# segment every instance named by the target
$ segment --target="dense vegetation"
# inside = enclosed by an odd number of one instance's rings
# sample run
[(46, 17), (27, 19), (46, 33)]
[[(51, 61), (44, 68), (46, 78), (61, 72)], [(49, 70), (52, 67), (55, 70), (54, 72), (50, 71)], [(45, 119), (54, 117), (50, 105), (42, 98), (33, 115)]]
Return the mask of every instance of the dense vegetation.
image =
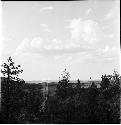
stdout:
[(95, 123), (120, 123), (120, 79), (118, 72), (114, 71), (114, 75), (106, 75), (102, 76), (101, 86), (99, 89), (93, 81), (91, 87), (87, 88), (83, 88), (79, 80), (77, 82), (77, 86), (73, 88), (71, 84), (69, 81), (70, 76), (69, 73), (65, 70), (61, 80), (59, 82), (57, 86), (56, 93), (57, 94), (53, 97), (48, 98), (46, 113), (48, 115), (48, 119), (49, 119), (47, 123)]
[[(101, 87), (99, 88), (98, 89), (96, 83), (92, 82), (91, 86), (87, 88), (84, 88), (78, 78), (76, 85), (77, 86), (73, 86), (70, 82), (70, 74), (65, 69), (56, 87), (55, 95), (51, 96), (49, 94), (43, 97), (42, 90), (42, 85), (40, 84), (29, 84), (24, 82), (24, 80), (19, 79), (17, 75), (16, 79), (10, 79), (14, 77), (13, 76), (12, 72), (14, 71), (15, 73), (15, 68), (13, 71), (7, 63), (7, 66), (9, 66), (9, 70), (7, 70), (4, 66), (4, 68), (6, 72), (11, 71), (10, 75), (9, 76), (5, 73), (8, 76), (1, 79), (2, 100), (1, 98), (1, 102), (2, 106), (1, 111), (1, 119), (2, 123), (57, 123), (101, 123), (120, 123), (120, 77), (118, 73), (119, 72), (113, 71), (115, 72), (111, 75), (104, 75), (102, 76)], [(14, 74), (14, 75), (19, 74), (18, 69), (17, 67), (16, 70), (16, 74)], [(13, 62), (10, 58), (9, 59), (9, 64)], [(13, 67), (15, 64), (13, 63)]]
[(19, 65), (15, 67), (15, 64), (12, 60), (10, 56), (9, 59), (8, 58), (7, 63), (5, 63), (2, 65), (3, 67), (2, 71), (1, 71), (5, 77), (2, 77), (1, 80), (1, 122), (4, 123), (33, 123), (34, 121), (38, 121), (40, 117), (40, 107), (42, 103), (43, 99), (41, 90), (42, 88), (41, 84), (28, 84), (23, 80), (18, 78), (19, 73), (23, 71), (19, 69), (20, 65)]

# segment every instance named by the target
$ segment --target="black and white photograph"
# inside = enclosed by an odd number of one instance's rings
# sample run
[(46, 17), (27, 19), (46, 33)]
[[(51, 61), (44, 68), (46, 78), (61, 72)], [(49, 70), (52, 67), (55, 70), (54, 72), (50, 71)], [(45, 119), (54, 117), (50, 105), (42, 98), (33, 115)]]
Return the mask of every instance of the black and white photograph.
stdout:
[(1, 50), (0, 62), (1, 68), (0, 77), (0, 122), (3, 124), (120, 124), (121, 120), (120, 112), (120, 94), (121, 90), (120, 85), (121, 81), (120, 68), (121, 59), (120, 42), (120, 0), (80, 0), (76, 1), (0, 1), (0, 14), (1, 18), (0, 25), (1, 30), (0, 41), (0, 52)]

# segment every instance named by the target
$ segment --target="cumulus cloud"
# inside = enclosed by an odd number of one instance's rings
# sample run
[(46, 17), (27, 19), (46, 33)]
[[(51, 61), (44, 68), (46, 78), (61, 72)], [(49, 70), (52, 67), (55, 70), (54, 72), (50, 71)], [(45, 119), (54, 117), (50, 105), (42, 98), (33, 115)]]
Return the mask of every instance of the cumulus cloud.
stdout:
[(71, 20), (69, 25), (68, 28), (69, 28), (71, 33), (71, 37), (73, 40), (80, 41), (84, 44), (85, 42), (91, 44), (92, 44), (98, 41), (99, 37), (101, 31), (99, 26), (97, 22), (92, 20), (83, 20), (80, 18), (77, 19), (75, 18)]
[(42, 45), (44, 40), (42, 38), (38, 37), (35, 38), (34, 37), (30, 43), (30, 47), (37, 49), (39, 49)]
[(64, 43), (60, 40), (54, 39), (53, 40), (43, 39), (39, 37), (35, 37), (37, 38), (33, 38), (33, 40), (29, 40), (28, 38), (24, 39), (21, 43), (16, 49), (15, 51), (15, 55), (24, 54), (29, 53), (27, 52), (32, 53), (33, 53), (41, 55), (54, 55), (52, 56), (57, 55), (61, 55), (68, 54), (79, 53), (85, 51), (92, 51), (92, 48), (79, 45), (80, 44), (75, 44), (74, 42), (70, 41), (68, 41)]
[(52, 58), (57, 61), (58, 60), (65, 60), (66, 63), (75, 63), (96, 62), (100, 62), (104, 61), (107, 62), (118, 61), (119, 54), (120, 48), (117, 46), (112, 46), (112, 47), (109, 45), (108, 44), (102, 48), (97, 48), (92, 46), (88, 46), (88, 45), (83, 46), (80, 44), (78, 44), (73, 41), (66, 41), (65, 43), (60, 40), (54, 39), (50, 40), (48, 39), (44, 39), (40, 37), (37, 37), (30, 40), (27, 38), (24, 39), (18, 47), (17, 46), (15, 53), (14, 51), (14, 56), (26, 56), (35, 55), (39, 57), (47, 57), (52, 59)]
[(30, 49), (30, 43), (28, 38), (25, 38), (15, 50), (15, 53), (14, 51), (13, 56), (24, 55), (22, 54), (28, 53), (28, 52)]
[(46, 10), (53, 10), (55, 8), (52, 6), (46, 6), (42, 8), (41, 7), (40, 12), (42, 12)]
[[(101, 41), (102, 37), (105, 38), (112, 38), (115, 36), (112, 34), (103, 34), (103, 33), (99, 24), (95, 21), (90, 19), (86, 20), (84, 20), (81, 18), (75, 18), (71, 20), (70, 20), (69, 24), (67, 28), (68, 28), (71, 34), (71, 36), (69, 39), (62, 41), (63, 40), (54, 39), (50, 39), (46, 38), (36, 37), (31, 40), (30, 40), (27, 38), (22, 41), (20, 45), (16, 48), (15, 55), (24, 55), (28, 53), (36, 54), (40, 56), (46, 57), (47, 56), (55, 57), (56, 60), (60, 59), (61, 56), (62, 58), (65, 54), (67, 58), (67, 60), (75, 60), (73, 59), (75, 55), (77, 55), (76, 57), (77, 60), (96, 60), (99, 58), (104, 58), (108, 60), (108, 58), (114, 58), (110, 56), (112, 55), (117, 56), (114, 51), (117, 49), (115, 48), (110, 48), (110, 45), (105, 47), (105, 44), (104, 46), (100, 46), (99, 41)], [(46, 24), (42, 24), (40, 25), (44, 28), (48, 28), (48, 26)], [(79, 59), (77, 56), (81, 55)]]

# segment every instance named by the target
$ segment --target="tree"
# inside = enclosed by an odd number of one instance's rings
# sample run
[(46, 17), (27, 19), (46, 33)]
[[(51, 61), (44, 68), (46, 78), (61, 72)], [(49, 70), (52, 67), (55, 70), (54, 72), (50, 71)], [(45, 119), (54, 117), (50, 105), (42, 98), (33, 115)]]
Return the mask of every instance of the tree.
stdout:
[(110, 77), (109, 76), (105, 74), (106, 75), (102, 75), (101, 79), (102, 78), (101, 84), (101, 88), (104, 89), (108, 88), (110, 84)]
[(119, 71), (114, 70), (112, 77), (114, 84), (117, 84), (120, 88), (120, 83), (121, 77), (118, 72)]
[(2, 68), (3, 66), (3, 70), (1, 70), (1, 74), (2, 73), (4, 77), (7, 77), (8, 81), (13, 80), (19, 81), (20, 79), (18, 77), (19, 73), (22, 73), (24, 71), (19, 69), (21, 66), (19, 65), (15, 66), (15, 64), (12, 59), (11, 56), (7, 59), (7, 63), (3, 63)]
[(92, 88), (97, 88), (97, 87), (93, 81), (91, 87)]
[(120, 86), (120, 75), (119, 74), (115, 69), (112, 75), (105, 75), (107, 74), (103, 75), (102, 74), (102, 78), (101, 76), (102, 80), (101, 83), (101, 87), (103, 90), (109, 88), (110, 86), (115, 84), (116, 85)]
[(61, 73), (62, 77), (62, 80), (60, 81), (64, 81), (64, 80), (68, 83), (69, 83), (70, 75), (70, 74), (65, 68), (62, 74)]
[(120, 121), (120, 76), (118, 72), (114, 70), (113, 74), (111, 75), (106, 75), (102, 77), (101, 88), (101, 89), (98, 99), (98, 110), (97, 108), (98, 115), (97, 113), (99, 120), (98, 118), (100, 124), (101, 123), (111, 123), (118, 124)]
[(60, 78), (59, 76), (60, 79), (58, 83), (56, 92), (57, 96), (63, 99), (64, 99), (69, 96), (70, 96), (72, 91), (71, 90), (72, 87), (70, 83), (69, 82), (70, 77), (70, 73), (65, 69), (61, 75), (63, 77)]
[(10, 120), (10, 112), (9, 114), (10, 110), (10, 96), (11, 92), (10, 89), (12, 86), (11, 85), (13, 82), (13, 80), (19, 82), (23, 81), (22, 80), (18, 78), (19, 73), (21, 73), (24, 71), (19, 69), (20, 67), (20, 65), (15, 66), (15, 64), (12, 59), (11, 56), (7, 59), (7, 62), (5, 63), (3, 63), (2, 67), (1, 72), (6, 79), (7, 77), (7, 84), (5, 84), (5, 94), (3, 91), (2, 94), (4, 95), (6, 108), (7, 111), (6, 112), (7, 115), (6, 118), (8, 121), (7, 121), (9, 124)]

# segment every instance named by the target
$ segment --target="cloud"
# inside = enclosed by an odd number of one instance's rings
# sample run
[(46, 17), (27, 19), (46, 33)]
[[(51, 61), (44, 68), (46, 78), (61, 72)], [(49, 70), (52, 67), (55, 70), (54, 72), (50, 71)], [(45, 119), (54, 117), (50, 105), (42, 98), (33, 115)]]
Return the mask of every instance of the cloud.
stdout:
[(40, 25), (43, 29), (43, 30), (47, 32), (51, 32), (51, 30), (49, 29), (47, 24), (40, 24)]
[(32, 53), (37, 54), (43, 56), (47, 56), (52, 55), (50, 56), (60, 55), (71, 54), (76, 53), (80, 53), (86, 51), (92, 51), (92, 48), (88, 47), (82, 46), (73, 42), (74, 41), (70, 41), (62, 42), (61, 40), (53, 39), (54, 40), (43, 39), (39, 37), (35, 37), (35, 38), (32, 39), (34, 40), (30, 40), (27, 38), (26, 37), (16, 49), (14, 54), (15, 56), (24, 54), (25, 55), (27, 53)]
[(25, 38), (15, 50), (15, 51), (12, 56), (16, 56), (27, 53), (30, 47), (29, 39), (27, 38)]
[(97, 62), (102, 61), (107, 61), (108, 62), (113, 60), (114, 61), (118, 61), (119, 59), (120, 52), (120, 48), (117, 46), (112, 46), (112, 47), (108, 45), (107, 44), (104, 48), (100, 48), (98, 49), (93, 53), (92, 54), (92, 58), (95, 58), (93, 59), (99, 61)]
[(119, 0), (115, 0), (114, 2), (113, 0), (114, 6), (104, 17), (105, 22), (107, 19), (107, 21), (113, 19), (117, 19), (115, 18), (120, 17), (120, 1)]
[(69, 25), (68, 27), (70, 30), (71, 34), (71, 38), (74, 40), (79, 41), (83, 44), (87, 43), (92, 44), (98, 41), (99, 36), (101, 33), (101, 32), (100, 28), (97, 22), (92, 20), (83, 20), (80, 18), (77, 19), (75, 18), (71, 20)]
[[(75, 60), (75, 63), (84, 63), (88, 62), (89, 63), (95, 63), (93, 62), (97, 63), (104, 62), (106, 63), (119, 62), (120, 54), (120, 48), (117, 46), (112, 46), (112, 47), (108, 45), (107, 45), (103, 48), (99, 48), (93, 49), (93, 50), (89, 52), (85, 51), (83, 53), (79, 53), (78, 58), (72, 59)], [(76, 56), (78, 53), (74, 56), (76, 57)]]
[[(93, 61), (97, 60), (98, 62), (98, 58), (103, 59), (101, 60), (110, 58), (109, 60), (115, 56), (117, 56), (114, 51), (115, 49), (110, 48), (110, 45), (105, 47), (106, 42), (105, 44), (99, 41), (103, 41), (108, 38), (109, 39), (113, 38), (114, 36), (114, 34), (105, 34), (102, 32), (102, 28), (100, 27), (99, 23), (95, 21), (90, 19), (86, 19), (84, 20), (81, 18), (75, 18), (69, 21), (69, 25), (67, 27), (69, 30), (71, 34), (69, 39), (65, 40), (52, 39), (37, 37), (36, 37), (31, 40), (30, 40), (27, 38), (22, 41), (20, 45), (16, 48), (15, 55), (27, 55), (28, 53), (33, 54), (34, 54), (45, 57), (48, 56), (53, 57), (57, 60), (64, 56), (68, 57), (65, 59), (70, 60), (74, 60), (74, 61), (78, 59), (78, 61), (81, 60), (89, 60)], [(48, 29), (48, 25), (44, 24), (41, 24), (39, 25), (45, 29)], [(79, 55), (75, 57), (77, 58), (75, 60), (74, 57), (71, 56), (73, 55)], [(80, 58), (77, 57), (81, 54)], [(99, 46), (102, 44), (101, 43), (105, 45)], [(111, 55), (112, 53), (112, 57)]]
[(113, 34), (104, 34), (104, 37), (107, 38), (111, 39), (114, 38), (115, 35)]
[(104, 18), (104, 20), (107, 20), (112, 18), (113, 14), (114, 13), (110, 12), (109, 13), (108, 12)]
[(74, 63), (84, 63), (86, 62), (91, 63), (106, 62), (111, 62), (112, 64), (112, 61), (117, 62), (119, 58), (119, 54), (120, 48), (117, 46), (112, 46), (112, 47), (109, 45), (108, 44), (103, 47), (98, 47), (98, 48), (94, 46), (87, 45), (83, 45), (79, 44), (74, 41), (71, 40), (65, 41), (64, 42), (60, 40), (54, 39), (51, 40), (42, 38), (40, 37), (36, 37), (31, 40), (30, 40), (27, 38), (24, 39), (21, 43), (16, 49), (15, 53), (14, 51), (14, 56), (18, 57), (23, 57), (27, 58), (29, 56), (34, 56), (41, 57), (43, 60), (44, 58), (44, 57), (58, 61), (64, 60), (64, 62), (68, 64), (69, 63), (70, 65)]
[(118, 56), (120, 52), (120, 47), (116, 46), (113, 46), (111, 47), (107, 45), (107, 47), (106, 45), (104, 49), (102, 49), (102, 50), (105, 55), (110, 56)]
[(41, 7), (40, 12), (42, 12), (46, 10), (53, 10), (55, 8), (52, 6), (46, 6), (42, 8)]
[(1, 37), (0, 40), (4, 42), (6, 42), (12, 40), (10, 37)]
[(85, 14), (88, 16), (92, 11), (92, 9), (90, 8), (86, 10)]

